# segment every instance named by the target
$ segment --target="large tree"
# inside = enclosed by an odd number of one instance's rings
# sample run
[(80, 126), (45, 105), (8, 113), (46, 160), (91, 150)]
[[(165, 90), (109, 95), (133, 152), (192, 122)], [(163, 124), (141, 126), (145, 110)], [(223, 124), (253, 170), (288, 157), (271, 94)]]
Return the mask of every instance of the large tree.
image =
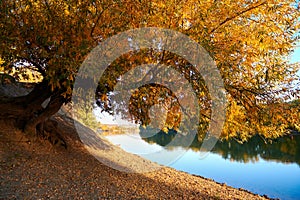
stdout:
[[(292, 51), (296, 41), (295, 33), (299, 30), (299, 6), (295, 0), (242, 0), (232, 1), (228, 0), (220, 1), (213, 0), (195, 1), (191, 0), (185, 1), (172, 0), (167, 2), (156, 0), (151, 1), (137, 0), (120, 1), (114, 0), (99, 1), (95, 0), (13, 0), (0, 0), (0, 56), (4, 73), (8, 73), (13, 68), (28, 68), (39, 72), (43, 78), (28, 95), (14, 98), (8, 97), (0, 99), (1, 118), (9, 118), (15, 120), (17, 125), (29, 134), (43, 134), (45, 122), (60, 109), (63, 104), (71, 101), (72, 88), (78, 68), (90, 51), (105, 39), (120, 32), (134, 28), (147, 27), (160, 27), (172, 29), (184, 33), (204, 47), (215, 61), (224, 81), (228, 99), (227, 118), (223, 132), (223, 137), (237, 137), (243, 140), (249, 136), (258, 133), (268, 137), (274, 137), (279, 136), (287, 132), (289, 128), (299, 128), (299, 105), (281, 104), (283, 98), (299, 98), (299, 88), (290, 88), (291, 83), (296, 79), (296, 71), (300, 69), (298, 65), (289, 65), (286, 56)], [(151, 59), (162, 58), (161, 62), (168, 63), (175, 59), (180, 59), (170, 53), (166, 56), (152, 55), (150, 50), (142, 54), (149, 59), (135, 58), (141, 62), (148, 63)], [(112, 69), (119, 76), (130, 68), (126, 59), (119, 59)], [(101, 80), (97, 92), (105, 96), (111, 88), (103, 87)], [(183, 73), (183, 68), (190, 65), (182, 60), (176, 67)], [(49, 103), (43, 108), (42, 104), (46, 99), (50, 99)], [(117, 83), (113, 81), (106, 85)], [(129, 58), (129, 54), (122, 57)]]

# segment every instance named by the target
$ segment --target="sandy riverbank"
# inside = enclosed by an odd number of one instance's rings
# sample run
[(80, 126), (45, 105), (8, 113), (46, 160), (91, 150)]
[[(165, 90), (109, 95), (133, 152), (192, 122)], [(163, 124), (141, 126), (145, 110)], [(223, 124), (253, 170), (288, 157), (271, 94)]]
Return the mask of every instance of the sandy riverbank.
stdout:
[[(73, 199), (267, 199), (243, 190), (235, 189), (224, 184), (220, 184), (208, 179), (195, 176), (166, 167), (161, 167), (151, 172), (143, 173), (130, 173), (124, 172), (111, 168), (95, 159), (87, 150), (83, 145), (77, 135), (71, 119), (65, 116), (60, 115), (56, 115), (56, 119), (59, 123), (59, 128), (64, 138), (68, 144), (67, 150), (39, 142), (29, 144), (21, 132), (5, 122), (0, 122), (0, 156), (1, 160), (0, 167), (0, 199), (34, 199), (43, 198), (64, 199), (68, 198)], [(111, 154), (104, 156), (105, 151), (99, 153), (108, 163), (110, 158), (112, 162), (121, 154), (133, 159), (140, 159), (113, 146), (106, 141), (102, 141), (97, 148), (112, 149)], [(141, 160), (137, 161), (135, 170), (139, 167), (139, 162), (144, 163), (149, 167), (154, 166), (151, 162)], [(82, 128), (87, 131), (91, 131), (83, 127)]]

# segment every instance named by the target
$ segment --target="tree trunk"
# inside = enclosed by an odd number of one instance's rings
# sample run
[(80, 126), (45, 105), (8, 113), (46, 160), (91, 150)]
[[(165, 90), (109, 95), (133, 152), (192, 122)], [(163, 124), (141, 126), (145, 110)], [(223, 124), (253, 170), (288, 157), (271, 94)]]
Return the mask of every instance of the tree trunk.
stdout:
[[(58, 133), (56, 127), (52, 125), (54, 124), (48, 119), (58, 111), (65, 101), (65, 100), (61, 95), (62, 91), (56, 91), (52, 92), (48, 85), (47, 81), (44, 81), (34, 86), (36, 87), (28, 94), (24, 96), (16, 97), (9, 97), (5, 96), (1, 97), (0, 102), (0, 118), (14, 121), (16, 126), (22, 130), (23, 130), (25, 134), (31, 137), (41, 136), (46, 139), (54, 143), (59, 143), (65, 147), (65, 142), (57, 139), (62, 140)], [(48, 99), (50, 99), (47, 105), (43, 107), (42, 104)]]

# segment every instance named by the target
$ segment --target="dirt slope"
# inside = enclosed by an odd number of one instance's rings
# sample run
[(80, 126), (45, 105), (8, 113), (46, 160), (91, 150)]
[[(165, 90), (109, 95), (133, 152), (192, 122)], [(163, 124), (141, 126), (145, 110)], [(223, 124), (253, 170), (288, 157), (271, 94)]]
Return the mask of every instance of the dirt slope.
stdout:
[[(52, 146), (48, 143), (39, 141), (34, 143), (29, 143), (27, 139), (7, 121), (0, 121), (0, 199), (64, 199), (68, 198), (73, 199), (265, 199), (267, 198), (255, 195), (243, 190), (234, 189), (223, 184), (219, 184), (207, 179), (194, 176), (165, 167), (155, 171), (146, 173), (127, 173), (116, 170), (106, 166), (93, 157), (84, 147), (77, 135), (71, 119), (64, 115), (57, 114), (55, 118), (59, 123), (59, 128), (68, 145), (67, 149)], [(111, 147), (111, 144), (103, 141), (104, 148)], [(121, 153), (127, 155), (126, 151)]]

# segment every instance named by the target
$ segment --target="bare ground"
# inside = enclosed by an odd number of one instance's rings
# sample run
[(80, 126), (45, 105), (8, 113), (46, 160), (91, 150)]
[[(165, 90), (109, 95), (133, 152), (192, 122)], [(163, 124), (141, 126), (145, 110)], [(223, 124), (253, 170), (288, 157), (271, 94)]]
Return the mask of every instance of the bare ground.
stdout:
[[(268, 198), (253, 194), (242, 189), (235, 189), (224, 184), (220, 184), (208, 179), (192, 175), (166, 167), (160, 168), (151, 172), (143, 173), (127, 173), (111, 168), (97, 160), (84, 146), (77, 135), (72, 120), (64, 115), (56, 115), (55, 118), (59, 123), (59, 129), (68, 144), (68, 148), (54, 147), (46, 142), (40, 141), (30, 143), (23, 135), (21, 131), (14, 128), (8, 121), (0, 121), (0, 199), (100, 199), (266, 199)], [(100, 142), (100, 149), (116, 149), (115, 153), (105, 157), (106, 162), (110, 157), (112, 161), (120, 154), (136, 159), (136, 157), (121, 150), (106, 141)], [(148, 166), (152, 166), (153, 163), (143, 161)], [(98, 155), (105, 156), (103, 152)], [(89, 132), (90, 130), (82, 128)]]

